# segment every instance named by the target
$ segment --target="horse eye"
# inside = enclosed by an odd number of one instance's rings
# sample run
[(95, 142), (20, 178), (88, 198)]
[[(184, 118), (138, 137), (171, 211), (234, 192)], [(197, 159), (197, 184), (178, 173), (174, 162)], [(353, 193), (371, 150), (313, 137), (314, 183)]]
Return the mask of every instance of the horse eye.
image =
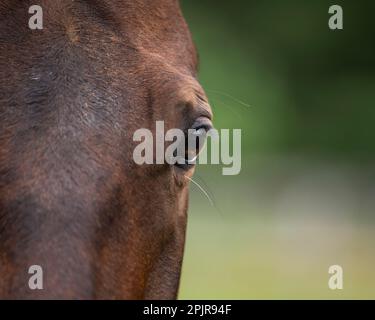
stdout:
[(185, 155), (182, 163), (177, 163), (176, 166), (183, 169), (187, 170), (194, 166), (196, 162), (198, 156), (200, 152), (203, 148), (206, 141), (207, 132), (213, 128), (212, 122), (208, 118), (204, 117), (199, 117), (194, 123), (185, 136)]

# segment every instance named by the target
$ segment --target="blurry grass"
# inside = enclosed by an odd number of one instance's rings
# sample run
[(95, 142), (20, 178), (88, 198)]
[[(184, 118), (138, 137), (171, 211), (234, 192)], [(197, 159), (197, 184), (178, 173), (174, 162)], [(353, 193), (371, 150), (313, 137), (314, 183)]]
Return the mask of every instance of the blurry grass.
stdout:
[[(252, 161), (251, 168), (237, 177), (225, 177), (199, 169), (197, 180), (201, 176), (216, 199), (218, 211), (213, 208), (199, 191), (192, 187), (191, 203), (185, 255), (179, 299), (375, 299), (375, 249), (375, 222), (372, 216), (374, 183), (368, 168), (361, 168), (356, 171), (344, 166), (340, 170), (338, 162), (334, 164), (276, 159), (263, 160), (261, 168)], [(328, 287), (328, 267), (337, 264), (344, 268), (344, 290), (331, 291)]]
[[(375, 236), (373, 227), (362, 225), (337, 224), (332, 221), (306, 221), (299, 224), (291, 222), (280, 222), (269, 225), (259, 221), (233, 221), (202, 218), (195, 211), (189, 222), (189, 228), (180, 295), (180, 299), (348, 299), (375, 299), (375, 277), (373, 273), (375, 263), (374, 244)], [(344, 268), (344, 290), (333, 291), (328, 288), (328, 266), (338, 264)]]

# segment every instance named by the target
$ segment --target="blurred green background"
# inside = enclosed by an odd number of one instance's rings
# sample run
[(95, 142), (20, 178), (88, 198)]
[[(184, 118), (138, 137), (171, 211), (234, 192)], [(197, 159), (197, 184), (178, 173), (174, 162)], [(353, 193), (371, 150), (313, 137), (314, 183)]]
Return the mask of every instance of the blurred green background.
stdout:
[[(375, 299), (375, 142), (375, 20), (375, 1), (236, 0), (232, 1), (182, 0), (182, 7), (200, 54), (200, 79), (208, 94), (215, 114), (216, 128), (242, 128), (242, 170), (239, 176), (222, 176), (220, 166), (200, 165), (194, 178), (211, 196), (215, 205), (211, 204), (199, 189), (192, 185), (186, 251), (179, 299), (360, 299)], [(344, 31), (331, 31), (328, 27), (328, 7), (333, 4), (342, 5), (344, 12)], [(337, 264), (344, 268), (344, 289), (333, 291), (328, 288), (328, 267)]]

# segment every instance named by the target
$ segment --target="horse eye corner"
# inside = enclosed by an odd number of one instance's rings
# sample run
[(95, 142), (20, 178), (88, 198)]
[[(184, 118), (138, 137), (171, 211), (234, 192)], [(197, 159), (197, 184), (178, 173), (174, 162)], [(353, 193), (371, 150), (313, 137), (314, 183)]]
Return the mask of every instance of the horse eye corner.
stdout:
[(201, 129), (204, 129), (206, 132), (214, 128), (213, 124), (210, 117), (205, 115), (197, 118), (191, 128), (192, 129), (197, 131)]
[(186, 159), (185, 160), (184, 164), (183, 162), (182, 164), (177, 162), (174, 166), (177, 170), (184, 173), (189, 171), (195, 168), (196, 165), (195, 164), (193, 161), (190, 161)]

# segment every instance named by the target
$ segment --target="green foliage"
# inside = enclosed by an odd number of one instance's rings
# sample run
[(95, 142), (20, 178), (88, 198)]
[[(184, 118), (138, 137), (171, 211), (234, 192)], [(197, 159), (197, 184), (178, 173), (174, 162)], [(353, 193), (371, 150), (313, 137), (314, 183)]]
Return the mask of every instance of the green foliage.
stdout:
[[(304, 152), (333, 155), (348, 158), (372, 159), (375, 154), (375, 132), (373, 125), (375, 118), (375, 54), (373, 16), (375, 12), (375, 1), (335, 1), (344, 8), (344, 31), (333, 31), (328, 28), (328, 9), (332, 2), (325, 0), (313, 1), (279, 0), (257, 1), (239, 0), (233, 1), (185, 0), (182, 5), (201, 57), (201, 80), (211, 100), (215, 114), (217, 127), (244, 128), (244, 148), (248, 153), (261, 152)], [(228, 94), (251, 105), (248, 109), (227, 96)]]

